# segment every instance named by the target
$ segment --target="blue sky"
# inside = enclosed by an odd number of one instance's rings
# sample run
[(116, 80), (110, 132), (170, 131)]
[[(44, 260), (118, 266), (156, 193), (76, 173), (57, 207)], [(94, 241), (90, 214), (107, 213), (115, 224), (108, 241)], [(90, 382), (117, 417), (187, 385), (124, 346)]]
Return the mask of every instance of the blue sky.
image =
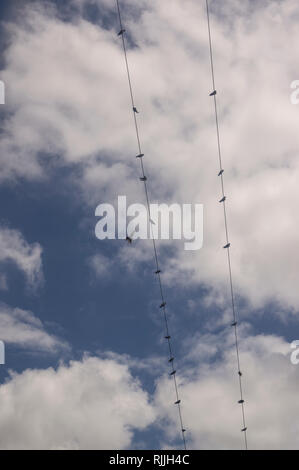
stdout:
[[(132, 156), (136, 152), (123, 57), (114, 32), (119, 28), (114, 6), (109, 2), (76, 0), (68, 2), (12, 2), (0, 6), (2, 22), (1, 78), (6, 84), (6, 104), (1, 106), (2, 132), (0, 193), (1, 205), (0, 255), (1, 279), (0, 337), (6, 343), (6, 364), (0, 368), (0, 392), (19, 412), (4, 413), (5, 399), (2, 406), (3, 424), (11, 430), (0, 442), (0, 448), (155, 448), (181, 445), (168, 371), (164, 327), (158, 307), (160, 300), (151, 245), (140, 240), (130, 245), (120, 240), (98, 240), (95, 236), (95, 208), (99, 203), (112, 202), (125, 193), (130, 201), (145, 202)], [(290, 342), (296, 338), (298, 310), (296, 216), (297, 129), (296, 124), (298, 109), (289, 102), (289, 85), (297, 74), (287, 46), (296, 36), (296, 2), (261, 2), (258, 13), (251, 10), (250, 2), (211, 2), (217, 79), (221, 84), (220, 115), (227, 183), (231, 201), (229, 216), (233, 250), (233, 268), (238, 309), (243, 324), (240, 330), (248, 401), (249, 441), (253, 448), (295, 448), (298, 420), (284, 436), (282, 430), (297, 413), (290, 405), (298, 384), (298, 370), (289, 362)], [(210, 82), (204, 3), (188, 0), (184, 13), (178, 0), (172, 1), (168, 11), (160, 2), (123, 2), (124, 17), (133, 46), (129, 51), (144, 146), (152, 201), (205, 204), (204, 247), (197, 253), (186, 253), (180, 244), (160, 242), (159, 249), (174, 344), (189, 445), (193, 448), (242, 448), (233, 344), (231, 335), (227, 267), (223, 251), (223, 219), (218, 204), (217, 158), (212, 106), (208, 98)], [(33, 410), (32, 433), (25, 437), (19, 418), (26, 422), (28, 409)], [(265, 411), (258, 406), (274, 388), (277, 392)], [(78, 390), (78, 396), (66, 407), (69, 392), (66, 382)], [(84, 437), (77, 430), (78, 421), (91, 429)], [(43, 426), (50, 408), (53, 416), (50, 430)], [(269, 35), (274, 25), (278, 33), (271, 46)], [(72, 429), (65, 424), (71, 415), (75, 422)], [(98, 382), (93, 382), (94, 371), (98, 371)], [(215, 426), (220, 415), (224, 426)], [(97, 390), (103, 390), (103, 396), (97, 400)], [(16, 308), (33, 316), (15, 313)], [(40, 403), (35, 406), (34, 397), (40, 397)], [(105, 269), (95, 268), (102, 263)]]

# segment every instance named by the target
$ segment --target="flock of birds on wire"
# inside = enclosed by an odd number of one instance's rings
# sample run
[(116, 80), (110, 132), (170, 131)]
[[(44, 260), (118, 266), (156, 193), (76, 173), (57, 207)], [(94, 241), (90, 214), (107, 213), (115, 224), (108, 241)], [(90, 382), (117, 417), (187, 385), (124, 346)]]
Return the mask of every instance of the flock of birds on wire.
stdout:
[[(241, 406), (242, 414), (242, 426), (241, 431), (244, 436), (244, 442), (245, 448), (247, 451), (247, 428), (245, 418), (245, 403), (242, 384), (242, 378), (243, 374), (241, 370), (239, 350), (238, 325), (235, 303), (230, 252), (231, 245), (229, 241), (228, 228), (228, 223), (226, 209), (226, 198), (224, 186), (224, 171), (222, 163), (221, 144), (220, 139), (217, 103), (217, 93), (215, 80), (212, 41), (210, 21), (209, 2), (205, 0), (206, 8), (208, 31), (212, 86), (212, 92), (208, 94), (214, 100), (214, 107), (219, 169), (218, 176), (220, 180), (222, 196), (219, 202), (223, 205), (225, 236), (225, 243), (223, 247), (227, 252), (232, 315), (232, 321), (231, 326), (234, 331), (238, 381), (239, 382), (240, 398), (238, 402)], [(187, 449), (186, 436), (186, 429), (183, 423), (181, 403), (176, 375), (177, 371), (175, 367), (175, 362), (169, 326), (169, 322), (166, 309), (166, 304), (161, 276), (162, 272), (159, 261), (155, 238), (152, 237), (155, 264), (156, 268), (154, 272), (158, 279), (159, 288), (161, 301), (159, 307), (163, 314), (165, 331), (164, 336), (168, 346), (168, 361), (170, 368), (169, 376), (173, 378), (175, 397), (174, 403), (178, 408), (178, 413), (183, 445), (184, 449)], [(138, 152), (136, 156), (140, 163), (141, 175), (139, 179), (144, 185), (145, 195), (149, 219), (151, 222), (150, 213), (150, 202), (148, 193), (147, 180), (143, 161), (144, 155), (141, 146), (141, 142), (137, 119), (139, 112), (135, 104), (127, 52), (125, 37), (126, 30), (123, 26), (119, 0), (116, 0), (116, 4), (120, 28), (117, 35), (122, 39), (122, 43), (129, 88), (135, 129)], [(132, 245), (134, 232), (126, 235), (126, 241)]]

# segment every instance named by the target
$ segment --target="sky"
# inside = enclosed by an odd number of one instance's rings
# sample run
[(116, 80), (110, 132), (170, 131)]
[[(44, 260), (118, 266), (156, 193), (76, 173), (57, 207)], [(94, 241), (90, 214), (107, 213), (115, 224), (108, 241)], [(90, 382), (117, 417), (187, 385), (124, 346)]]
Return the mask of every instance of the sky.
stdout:
[[(6, 362), (0, 366), (0, 449), (169, 449), (182, 447), (173, 386), (168, 374), (167, 355), (151, 241), (137, 240), (130, 245), (122, 240), (97, 240), (95, 209), (101, 203), (115, 204), (119, 195), (126, 195), (129, 202), (145, 203), (136, 157), (136, 140), (115, 2), (106, 0), (30, 1), (11, 0), (0, 5), (1, 26), (0, 77), (6, 88), (6, 103), (0, 106), (1, 131), (0, 150), (0, 340), (5, 342)], [(297, 279), (299, 258), (298, 241), (298, 106), (290, 103), (291, 83), (298, 78), (295, 44), (298, 36), (299, 7), (297, 0), (210, 0), (220, 130), (226, 186), (233, 275), (238, 315), (249, 449), (298, 449), (299, 409), (298, 401), (299, 367), (290, 362), (291, 342), (298, 339), (299, 293)], [(204, 244), (199, 251), (185, 251), (180, 241), (157, 241), (173, 341), (188, 449), (243, 449), (233, 332), (230, 327), (231, 315), (222, 208), (219, 203), (220, 192), (211, 84), (205, 1), (120, 0), (129, 51), (128, 52), (151, 201), (162, 203), (198, 203), (204, 205)]]

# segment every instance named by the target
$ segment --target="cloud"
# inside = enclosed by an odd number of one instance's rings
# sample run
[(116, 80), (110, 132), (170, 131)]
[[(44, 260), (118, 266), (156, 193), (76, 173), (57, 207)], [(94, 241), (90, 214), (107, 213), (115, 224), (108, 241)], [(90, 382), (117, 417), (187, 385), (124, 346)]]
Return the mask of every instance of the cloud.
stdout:
[(43, 351), (51, 353), (56, 353), (63, 350), (69, 349), (68, 344), (57, 337), (48, 333), (44, 325), (32, 312), (17, 308), (13, 308), (2, 303), (0, 305), (0, 332), (1, 340), (8, 344), (12, 344), (17, 347), (24, 348), (31, 351)]
[[(297, 236), (298, 218), (298, 107), (290, 105), (290, 83), (299, 76), (292, 46), (297, 42), (299, 6), (296, 0), (258, 2), (230, 0), (211, 2), (214, 53), (225, 178), (235, 291), (247, 301), (247, 314), (272, 302), (276, 308), (265, 310), (266, 314), (297, 312), (299, 307), (297, 277), (299, 257)], [(73, 177), (85, 200), (93, 207), (102, 202), (114, 202), (123, 193), (133, 202), (145, 202), (135, 157), (137, 152), (121, 45), (117, 36), (118, 24), (114, 6), (107, 0), (92, 1), (76, 0), (75, 5), (98, 4), (101, 19), (109, 12), (110, 23), (93, 24), (75, 15), (70, 22), (62, 21), (54, 7), (46, 3), (26, 7), (16, 22), (7, 26), (8, 46), (1, 78), (5, 81), (7, 96), (0, 148), (0, 177), (4, 182), (51, 177), (51, 168), (59, 165), (80, 168), (80, 178)], [(218, 202), (220, 193), (213, 107), (208, 95), (211, 90), (207, 34), (204, 3), (191, 0), (169, 2), (129, 0), (122, 8), (129, 46), (128, 57), (131, 69), (145, 162), (152, 202), (204, 203), (204, 248), (197, 252), (187, 253), (174, 243), (163, 273), (166, 282), (206, 287), (206, 303), (210, 308), (217, 302), (225, 309), (227, 302), (227, 270), (222, 209)], [(168, 380), (158, 379), (154, 410), (141, 386), (130, 374), (125, 362), (111, 356), (110, 360), (88, 358), (54, 370), (29, 370), (13, 376), (0, 390), (2, 448), (129, 448), (132, 444), (134, 429), (143, 429), (154, 421), (166, 431), (165, 446), (171, 446), (177, 430), (176, 409), (168, 403), (173, 390)], [(189, 434), (189, 444), (194, 448), (242, 448), (242, 436), (234, 350), (230, 337), (225, 333), (201, 335), (189, 343), (186, 364), (180, 376), (184, 418)], [(289, 346), (284, 339), (273, 336), (253, 336), (245, 327), (241, 340), (249, 448), (298, 448), (298, 409), (294, 400), (298, 387), (298, 369), (289, 362)], [(33, 314), (4, 306), (0, 318), (9, 341), (54, 350), (59, 340), (49, 335)], [(25, 274), (29, 283), (36, 284), (41, 272), (41, 246), (28, 244), (19, 232), (3, 228), (0, 233), (0, 260), (12, 259)], [(134, 271), (152, 256), (150, 242), (138, 242), (129, 247), (124, 242), (111, 261), (101, 255), (90, 258), (90, 265), (102, 279), (117, 262)], [(223, 326), (226, 310), (217, 325)], [(7, 282), (1, 277), (1, 289)]]
[[(299, 306), (299, 297), (296, 281), (299, 258), (296, 235), (299, 220), (297, 208), (299, 167), (297, 129), (298, 107), (290, 105), (290, 83), (297, 77), (291, 45), (296, 42), (298, 7), (297, 1), (271, 2), (242, 2), (230, 1), (212, 4), (212, 26), (222, 145), (228, 203), (228, 211), (234, 280), (237, 291), (256, 309), (275, 301), (281, 310), (296, 312)], [(52, 155), (51, 165), (79, 165), (82, 170), (80, 182), (84, 196), (92, 204), (114, 201), (119, 194), (125, 194), (136, 202), (145, 201), (137, 180), (139, 173), (135, 160), (136, 146), (123, 58), (117, 32), (117, 17), (108, 25), (95, 25), (75, 15), (72, 22), (61, 21), (53, 8), (30, 6), (17, 24), (9, 26), (10, 45), (6, 52), (6, 65), (1, 74), (7, 86), (7, 115), (1, 147), (1, 176), (8, 179), (45, 177), (47, 173), (43, 154)], [(168, 5), (157, 0), (148, 5), (132, 0), (123, 12), (130, 46), (128, 53), (137, 107), (141, 110), (139, 121), (151, 198), (163, 202), (202, 202), (205, 208), (204, 248), (195, 253), (186, 253), (179, 247), (170, 261), (169, 282), (185, 279), (187, 283), (201, 284), (221, 294), (227, 290), (227, 272), (225, 254), (222, 249), (224, 235), (222, 211), (218, 201), (220, 192), (212, 101), (208, 95), (211, 88), (205, 10), (204, 5), (192, 0), (186, 0), (183, 5), (177, 0)], [(100, 16), (113, 11), (107, 1), (99, 1)]]
[[(0, 262), (11, 261), (16, 264), (19, 269), (23, 272), (29, 285), (34, 288), (37, 287), (43, 278), (42, 269), (42, 247), (37, 243), (29, 244), (24, 238), (22, 234), (17, 230), (6, 228), (8, 227), (0, 226)], [(0, 284), (3, 285), (3, 279)]]
[[(135, 446), (134, 433), (150, 426), (162, 437), (161, 448), (173, 448), (174, 442), (179, 443), (179, 430), (177, 410), (171, 401), (175, 399), (172, 381), (168, 378), (159, 358), (149, 358), (141, 362), (134, 358), (109, 352), (102, 357), (86, 357), (79, 361), (72, 361), (68, 364), (62, 364), (56, 369), (29, 369), (19, 374), (12, 372), (6, 382), (0, 388), (1, 437), (0, 444), (1, 449), (129, 449)], [(241, 432), (241, 410), (237, 403), (239, 396), (235, 354), (232, 336), (225, 333), (219, 336), (213, 334), (194, 337), (190, 344), (194, 353), (185, 357), (186, 366), (180, 369), (178, 377), (184, 424), (187, 428), (186, 438), (189, 449), (243, 449), (243, 440)], [(274, 335), (262, 335), (254, 336), (243, 330), (241, 359), (244, 376), (244, 394), (246, 402), (246, 417), (249, 449), (298, 449), (297, 439), (299, 423), (299, 410), (295, 398), (299, 383), (297, 367), (290, 362), (290, 345), (283, 339)], [(147, 372), (152, 376), (154, 366), (160, 374), (152, 400), (131, 370)]]
[(111, 271), (113, 268), (113, 262), (111, 259), (104, 255), (100, 253), (98, 253), (90, 258), (88, 261), (89, 266), (97, 277), (98, 278), (106, 279), (110, 277), (111, 275)]
[(122, 246), (118, 249), (115, 248), (114, 252), (108, 256), (103, 255), (102, 253), (98, 253), (92, 256), (88, 259), (88, 264), (91, 269), (93, 274), (95, 274), (98, 279), (111, 279), (116, 272), (126, 272), (135, 273), (142, 270), (145, 262), (151, 263), (149, 264), (153, 271), (155, 267), (152, 254), (152, 240), (142, 240), (142, 242), (138, 240), (133, 240), (132, 244), (130, 244), (125, 240), (121, 240)]
[[(182, 399), (184, 424), (188, 429), (188, 447), (194, 449), (244, 449), (244, 442), (242, 432), (241, 409), (237, 402), (240, 398), (239, 394), (235, 352), (232, 342), (233, 337), (226, 334), (197, 336), (190, 345), (194, 348), (193, 367), (186, 367), (180, 377), (180, 395)], [(299, 383), (298, 367), (290, 363), (290, 345), (282, 338), (272, 335), (248, 335), (243, 332), (241, 358), (241, 368), (244, 374), (243, 379), (246, 419), (248, 430), (248, 449), (298, 449), (297, 435), (299, 424), (299, 408), (295, 398)], [(176, 411), (169, 408), (169, 397), (173, 395), (172, 384), (167, 378), (159, 381), (156, 394), (156, 404), (160, 416), (164, 417), (163, 424), (168, 434), (167, 447), (171, 447), (172, 439), (177, 438), (178, 425)], [(198, 357), (202, 358), (198, 366)]]
[(1, 438), (0, 445), (1, 449), (123, 449), (131, 446), (135, 430), (142, 430), (152, 423), (155, 418), (155, 412), (149, 401), (147, 393), (143, 391), (139, 383), (131, 374), (127, 366), (114, 360), (87, 357), (80, 361), (73, 361), (68, 365), (60, 365), (57, 371), (51, 368), (44, 370), (27, 370), (20, 374), (12, 374), (10, 378), (0, 389)]

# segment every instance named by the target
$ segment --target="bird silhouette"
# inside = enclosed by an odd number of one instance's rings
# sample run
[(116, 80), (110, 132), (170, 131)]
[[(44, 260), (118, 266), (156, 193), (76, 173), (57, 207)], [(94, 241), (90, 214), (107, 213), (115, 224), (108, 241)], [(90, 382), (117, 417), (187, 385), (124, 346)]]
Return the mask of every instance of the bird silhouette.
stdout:
[(132, 244), (134, 233), (135, 235), (136, 230), (134, 230), (129, 236), (127, 233), (126, 240), (129, 244)]

